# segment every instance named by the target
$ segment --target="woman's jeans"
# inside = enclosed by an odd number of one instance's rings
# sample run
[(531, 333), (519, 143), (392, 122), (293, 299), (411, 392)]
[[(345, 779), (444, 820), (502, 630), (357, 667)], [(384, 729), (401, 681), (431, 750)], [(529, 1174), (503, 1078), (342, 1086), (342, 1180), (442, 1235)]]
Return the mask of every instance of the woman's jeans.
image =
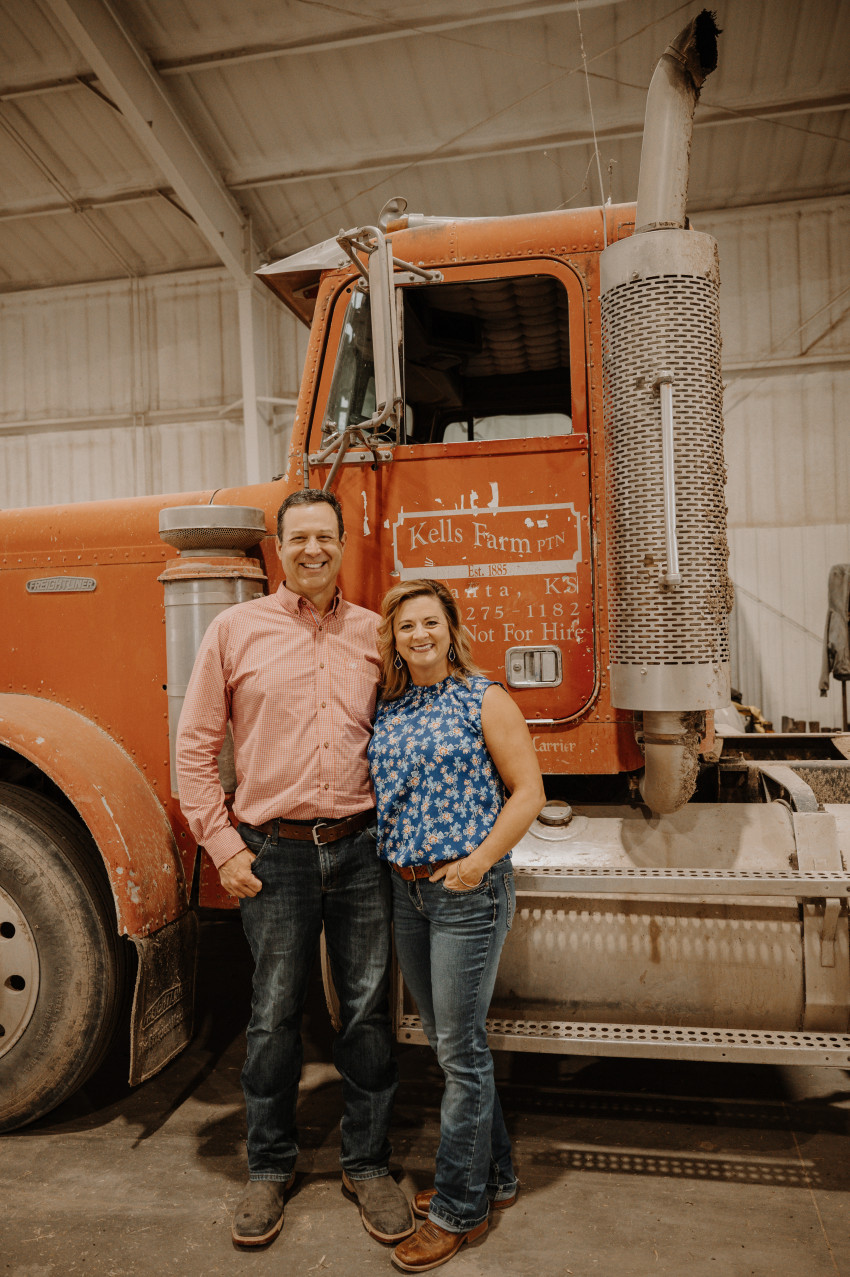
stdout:
[(510, 1144), (494, 1082), (493, 1063), (487, 1040), (485, 1023), (494, 987), (501, 951), (515, 911), (515, 893), (511, 861), (506, 856), (487, 873), (478, 887), (462, 892), (449, 890), (443, 883), (420, 879), (408, 882), (392, 872), (395, 944), (403, 978), (417, 1004), (423, 1028), (445, 1074), (445, 1087), (441, 1109), (441, 1136), (436, 1162), (435, 1195), (430, 1204), (429, 1218), (450, 1232), (467, 1232), (487, 1217), (490, 1200), (503, 1200), (514, 1195), (517, 1184), (511, 1159)]
[(300, 1028), (308, 984), (323, 924), (331, 972), (340, 1003), (341, 1028), (334, 1041), (333, 1059), (342, 1079), (344, 1110), (341, 1125), (341, 1165), (352, 1181), (386, 1175), (390, 1151), (388, 1129), (398, 1076), (389, 1011), (391, 892), (388, 867), (377, 858), (374, 827), (326, 844), (266, 836), (243, 824), (238, 827), (241, 838), (256, 856), (252, 871), (264, 884), (256, 897), (240, 900), (241, 920), (255, 962), (251, 1017), (247, 1033), (247, 1059), (241, 1075), (247, 1114), (249, 1175), (252, 1180), (289, 1180), (298, 1152), (295, 1113), (303, 1058)]

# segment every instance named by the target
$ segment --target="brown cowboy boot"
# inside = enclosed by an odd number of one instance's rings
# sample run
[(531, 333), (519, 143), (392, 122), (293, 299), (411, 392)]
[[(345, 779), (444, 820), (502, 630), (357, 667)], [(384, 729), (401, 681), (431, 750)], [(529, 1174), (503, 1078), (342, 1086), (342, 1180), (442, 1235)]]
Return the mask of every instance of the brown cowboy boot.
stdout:
[(367, 1232), (376, 1240), (395, 1243), (409, 1236), (413, 1231), (415, 1226), (409, 1203), (403, 1191), (389, 1174), (371, 1178), (352, 1180), (342, 1171), (343, 1194), (359, 1206), (362, 1222)]
[(458, 1233), (450, 1232), (435, 1224), (429, 1218), (422, 1226), (418, 1232), (397, 1246), (392, 1255), (393, 1262), (403, 1271), (416, 1273), (429, 1270), (445, 1263), (457, 1253), (463, 1244), (472, 1242), (483, 1236), (488, 1227), (488, 1219), (484, 1220), (469, 1231)]
[(284, 1218), (285, 1194), (295, 1181), (294, 1171), (286, 1182), (270, 1180), (253, 1180), (248, 1182), (245, 1192), (235, 1207), (232, 1224), (232, 1241), (242, 1247), (262, 1246), (273, 1240), (281, 1230)]
[[(413, 1214), (422, 1219), (428, 1218), (431, 1201), (436, 1194), (436, 1188), (429, 1188), (417, 1192), (412, 1199)], [(513, 1206), (517, 1199), (517, 1189), (511, 1197), (497, 1200), (489, 1200), (490, 1209), (505, 1210)]]

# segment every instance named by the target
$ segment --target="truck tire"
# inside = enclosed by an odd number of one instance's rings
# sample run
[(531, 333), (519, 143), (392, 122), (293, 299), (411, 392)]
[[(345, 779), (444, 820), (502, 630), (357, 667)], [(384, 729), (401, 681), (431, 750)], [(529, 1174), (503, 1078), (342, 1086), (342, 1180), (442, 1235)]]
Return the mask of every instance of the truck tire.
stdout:
[(126, 947), (117, 934), (115, 913), (96, 847), (84, 827), (57, 804), (27, 790), (0, 783), (0, 1132), (15, 1129), (49, 1112), (82, 1085), (103, 1058), (111, 1042), (122, 1004), (126, 973)]

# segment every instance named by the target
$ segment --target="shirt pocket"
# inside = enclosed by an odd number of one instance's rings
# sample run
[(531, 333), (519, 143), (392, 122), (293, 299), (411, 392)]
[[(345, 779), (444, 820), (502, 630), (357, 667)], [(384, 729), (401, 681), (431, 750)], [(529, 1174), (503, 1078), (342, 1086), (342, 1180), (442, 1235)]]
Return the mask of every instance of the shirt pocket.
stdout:
[(341, 700), (345, 711), (355, 721), (371, 727), (374, 721), (378, 687), (378, 670), (374, 663), (362, 657), (358, 659), (351, 658), (346, 660), (341, 672), (340, 685)]

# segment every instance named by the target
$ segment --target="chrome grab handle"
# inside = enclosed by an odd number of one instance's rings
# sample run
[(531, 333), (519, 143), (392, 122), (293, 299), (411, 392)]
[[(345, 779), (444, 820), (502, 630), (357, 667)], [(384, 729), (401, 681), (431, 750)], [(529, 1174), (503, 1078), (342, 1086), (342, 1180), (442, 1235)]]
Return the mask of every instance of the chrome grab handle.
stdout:
[(663, 575), (663, 583), (670, 588), (681, 587), (682, 581), (679, 566), (676, 513), (674, 438), (673, 431), (673, 378), (671, 373), (660, 373), (653, 385), (659, 391), (661, 411), (663, 480), (667, 569)]

